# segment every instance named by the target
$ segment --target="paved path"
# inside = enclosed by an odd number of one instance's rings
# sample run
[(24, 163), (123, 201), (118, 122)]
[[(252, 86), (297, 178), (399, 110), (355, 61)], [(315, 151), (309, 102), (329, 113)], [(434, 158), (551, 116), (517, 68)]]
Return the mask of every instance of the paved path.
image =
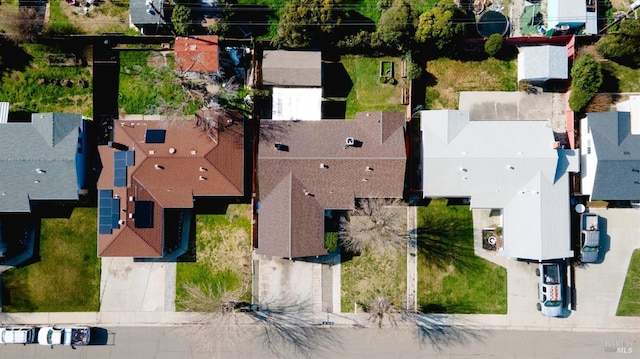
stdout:
[(418, 281), (417, 276), (417, 264), (418, 259), (417, 254), (417, 230), (418, 226), (417, 217), (417, 206), (407, 206), (407, 229), (408, 233), (407, 244), (407, 301), (406, 305), (408, 311), (416, 311), (417, 307), (417, 285)]

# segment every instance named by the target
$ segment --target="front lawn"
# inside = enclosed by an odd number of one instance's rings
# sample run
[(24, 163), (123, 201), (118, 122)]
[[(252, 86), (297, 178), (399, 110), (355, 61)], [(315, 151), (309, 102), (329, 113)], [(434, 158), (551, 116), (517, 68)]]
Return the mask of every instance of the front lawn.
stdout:
[(636, 249), (633, 253), (628, 269), (623, 289), (618, 306), (616, 315), (623, 316), (640, 316), (640, 250)]
[(10, 297), (10, 303), (4, 303), (2, 310), (8, 312), (78, 312), (99, 310), (100, 262), (97, 256), (97, 208), (75, 208), (69, 219), (43, 219), (41, 224), (40, 247), (41, 261), (19, 268), (11, 269), (3, 274), (3, 284)]
[[(357, 112), (384, 111), (398, 111), (405, 112), (406, 106), (402, 105), (402, 88), (404, 79), (400, 78), (400, 59), (397, 58), (385, 57), (378, 58), (348, 55), (342, 56), (340, 61), (346, 70), (349, 78), (353, 85), (348, 94), (346, 101), (346, 111), (345, 118), (350, 119), (354, 119)], [(394, 64), (394, 78), (397, 84), (385, 83), (381, 83), (380, 76), (380, 65), (381, 61), (392, 61)]]
[(428, 80), (425, 103), (428, 109), (458, 109), (459, 91), (517, 91), (517, 65), (516, 60), (500, 60), (493, 58), (489, 58), (482, 61), (464, 61), (445, 58), (440, 58), (427, 62)]
[(468, 206), (448, 206), (446, 200), (434, 199), (428, 206), (418, 207), (418, 240), (419, 244), (418, 271), (418, 306), (426, 313), (469, 313), (486, 314), (490, 313), (505, 314), (507, 307), (507, 278), (506, 269), (474, 255), (472, 214)]
[(177, 264), (176, 289), (176, 311), (187, 310), (181, 304), (188, 296), (184, 283), (198, 286), (205, 292), (210, 288), (214, 295), (222, 295), (221, 291), (239, 293), (243, 295), (240, 299), (250, 302), (251, 298), (251, 244), (250, 240), (251, 222), (251, 206), (247, 204), (230, 204), (225, 214), (196, 214), (196, 233), (195, 248), (190, 248), (191, 251), (181, 258)]

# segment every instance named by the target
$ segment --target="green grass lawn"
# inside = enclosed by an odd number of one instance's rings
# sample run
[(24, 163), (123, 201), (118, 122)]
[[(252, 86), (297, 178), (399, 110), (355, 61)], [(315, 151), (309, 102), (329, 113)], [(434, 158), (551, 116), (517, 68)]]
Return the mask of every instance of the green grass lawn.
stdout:
[(425, 103), (428, 109), (458, 109), (459, 91), (517, 91), (517, 65), (516, 60), (501, 60), (490, 58), (480, 61), (463, 61), (444, 58), (428, 61), (427, 68), (430, 83), (427, 88)]
[(12, 269), (2, 274), (4, 287), (10, 294), (11, 303), (3, 306), (3, 312), (56, 312), (99, 311), (100, 261), (97, 256), (97, 208), (76, 208), (69, 219), (43, 219), (41, 224), (40, 247), (41, 261), (24, 267)]
[(231, 292), (237, 291), (244, 295), (240, 299), (250, 302), (251, 296), (251, 245), (250, 241), (251, 221), (251, 206), (247, 204), (233, 204), (228, 207), (226, 214), (202, 214), (196, 216), (196, 239), (195, 248), (177, 263), (176, 292), (176, 310), (185, 310), (180, 303), (187, 293), (181, 284), (188, 283), (197, 285), (204, 289), (209, 285), (217, 295), (219, 290)]
[[(407, 107), (401, 104), (401, 94), (402, 82), (400, 76), (400, 60), (397, 58), (386, 57), (376, 58), (346, 55), (341, 57), (341, 62), (348, 74), (349, 79), (353, 84), (346, 99), (346, 113), (345, 118), (350, 119), (354, 119), (357, 112), (370, 111), (405, 111)], [(394, 61), (394, 77), (399, 83), (395, 85), (380, 82), (380, 62), (385, 60)]]
[(358, 311), (364, 310), (360, 304), (367, 305), (378, 296), (383, 296), (392, 301), (400, 309), (406, 297), (406, 270), (407, 266), (406, 253), (399, 254), (395, 257), (377, 257), (365, 252), (359, 256), (354, 256), (351, 260), (341, 261), (341, 307), (343, 312), (354, 312), (354, 303), (358, 303)]
[(623, 316), (640, 316), (640, 250), (636, 249), (633, 253), (629, 266), (623, 289), (618, 306), (616, 315)]
[(608, 92), (640, 92), (640, 83), (638, 80), (640, 77), (640, 69), (634, 69), (617, 63), (612, 61), (605, 61), (601, 63), (604, 72), (609, 74), (618, 81), (616, 85), (609, 80), (603, 85), (606, 87), (614, 87), (603, 89)]
[(468, 206), (446, 206), (447, 200), (432, 200), (428, 206), (418, 208), (419, 229), (418, 234), (419, 247), (418, 268), (418, 304), (425, 313), (474, 313), (483, 314), (490, 313), (505, 314), (507, 307), (507, 281), (506, 269), (475, 256), (473, 248), (473, 234), (472, 215)]
[[(3, 48), (2, 76), (0, 80), (0, 93), (2, 93), (2, 101), (11, 102), (11, 111), (42, 112), (49, 112), (56, 111), (61, 112), (80, 113), (90, 117), (92, 113), (92, 99), (91, 86), (83, 87), (75, 85), (63, 86), (51, 84), (39, 84), (37, 80), (42, 79), (49, 81), (53, 79), (76, 81), (81, 80), (90, 85), (92, 81), (88, 66), (50, 66), (46, 56), (50, 54), (57, 54), (63, 52), (60, 48), (37, 44), (22, 44), (18, 46), (7, 44), (11, 48)], [(83, 52), (82, 48), (64, 50), (77, 52), (77, 56), (81, 57)]]
[(173, 54), (164, 57), (157, 52), (145, 51), (120, 51), (121, 69), (119, 79), (119, 106), (128, 114), (161, 114), (192, 115), (200, 106), (199, 102), (188, 97), (181, 87), (174, 70)]

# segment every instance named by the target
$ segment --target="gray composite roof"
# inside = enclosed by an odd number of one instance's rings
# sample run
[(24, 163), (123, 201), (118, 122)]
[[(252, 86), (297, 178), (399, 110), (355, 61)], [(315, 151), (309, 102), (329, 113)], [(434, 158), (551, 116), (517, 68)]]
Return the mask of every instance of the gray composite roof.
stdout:
[[(327, 254), (323, 244), (324, 234), (324, 209), (353, 209), (356, 198), (401, 198), (403, 194), (406, 159), (404, 140), (404, 113), (373, 112), (357, 114), (356, 120), (288, 121), (262, 121), (260, 141), (258, 151), (258, 187), (260, 200), (258, 226), (258, 245), (255, 253), (288, 258), (306, 257)], [(354, 137), (357, 146), (345, 146), (347, 137)], [(276, 143), (286, 146), (286, 150), (277, 150)]]
[(76, 114), (44, 113), (32, 114), (32, 123), (0, 123), (0, 212), (30, 212), (30, 200), (74, 200), (78, 198), (78, 192), (76, 162), (76, 153), (78, 137), (78, 129), (81, 125), (82, 116)]
[(518, 61), (518, 80), (521, 81), (525, 80), (532, 81), (536, 80), (541, 81), (551, 79), (567, 79), (569, 74), (568, 71), (568, 51), (566, 47), (562, 46), (542, 45), (544, 46), (525, 46), (519, 48)]
[(631, 113), (612, 111), (610, 112), (589, 113), (588, 117), (590, 130), (593, 137), (593, 143), (597, 156), (597, 166), (595, 170), (595, 176), (591, 199), (596, 200), (640, 200), (640, 135), (631, 134)]
[(318, 87), (322, 87), (322, 69), (321, 52), (317, 51), (298, 51), (276, 50), (265, 50), (263, 54), (262, 65), (262, 81), (265, 86), (277, 86)]
[(148, 7), (146, 4), (146, 0), (130, 0), (129, 4), (130, 22), (137, 26), (146, 25), (161, 24), (165, 24), (165, 22), (160, 13), (158, 13), (163, 11), (163, 0), (153, 0), (153, 4), (155, 8), (160, 12), (153, 11), (152, 9), (151, 13), (147, 12)]
[(423, 193), (425, 197), (448, 197), (471, 198), (470, 208), (503, 209), (504, 237), (503, 256), (539, 260), (572, 257), (570, 247), (569, 186), (567, 170), (571, 167), (568, 158), (576, 155), (571, 151), (553, 149), (554, 137), (549, 121), (522, 120), (518, 121), (471, 121), (468, 112), (445, 110), (421, 112), (421, 124), (423, 139)]

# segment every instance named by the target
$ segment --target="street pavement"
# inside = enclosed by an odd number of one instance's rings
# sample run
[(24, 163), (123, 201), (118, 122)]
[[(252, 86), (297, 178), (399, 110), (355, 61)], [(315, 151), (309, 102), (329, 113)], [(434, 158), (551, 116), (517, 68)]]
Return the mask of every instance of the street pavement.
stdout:
[(612, 333), (496, 330), (486, 329), (471, 330), (454, 327), (425, 327), (421, 332), (414, 328), (338, 328), (316, 327), (305, 332), (304, 340), (289, 340), (300, 337), (283, 335), (258, 326), (244, 327), (242, 333), (228, 332), (210, 332), (206, 326), (184, 326), (175, 328), (161, 327), (126, 327), (106, 328), (108, 339), (105, 345), (95, 345), (77, 348), (57, 347), (53, 349), (39, 345), (9, 345), (0, 347), (0, 357), (25, 359), (42, 358), (142, 359), (205, 358), (356, 358), (377, 359), (400, 358), (519, 358), (561, 359), (574, 358), (586, 359), (595, 358), (640, 358), (640, 342), (637, 335), (617, 332)]

